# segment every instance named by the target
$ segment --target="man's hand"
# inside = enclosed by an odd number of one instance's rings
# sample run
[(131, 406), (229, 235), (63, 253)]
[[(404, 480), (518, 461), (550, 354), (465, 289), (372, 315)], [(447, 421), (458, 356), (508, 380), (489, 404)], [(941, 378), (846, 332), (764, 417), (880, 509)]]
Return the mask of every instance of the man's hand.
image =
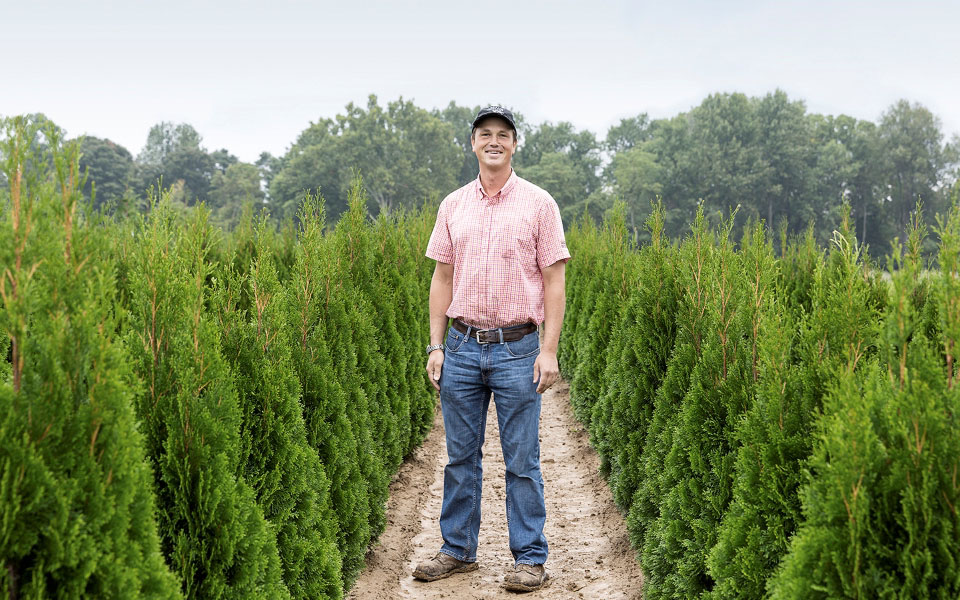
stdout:
[(555, 352), (547, 352), (541, 351), (535, 362), (533, 372), (533, 382), (539, 381), (536, 392), (541, 394), (553, 385), (559, 376), (559, 370), (557, 356)]
[(439, 380), (441, 375), (442, 364), (444, 360), (444, 355), (443, 351), (438, 349), (433, 351), (429, 354), (426, 368), (429, 380), (438, 392), (440, 389)]

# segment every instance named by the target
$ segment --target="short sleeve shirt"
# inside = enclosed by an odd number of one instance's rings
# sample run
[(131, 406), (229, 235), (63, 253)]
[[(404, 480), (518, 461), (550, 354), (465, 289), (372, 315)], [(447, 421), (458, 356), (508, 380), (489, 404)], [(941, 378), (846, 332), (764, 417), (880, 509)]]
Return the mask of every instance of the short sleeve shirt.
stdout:
[(453, 266), (453, 297), (446, 315), (481, 329), (503, 327), (532, 321), (540, 325), (544, 319), (544, 291), (542, 269), (571, 257), (566, 246), (558, 205), (546, 191), (519, 177), (514, 172), (499, 193), (491, 197), (483, 189), (479, 178), (450, 194), (441, 203), (426, 253), (427, 257)]

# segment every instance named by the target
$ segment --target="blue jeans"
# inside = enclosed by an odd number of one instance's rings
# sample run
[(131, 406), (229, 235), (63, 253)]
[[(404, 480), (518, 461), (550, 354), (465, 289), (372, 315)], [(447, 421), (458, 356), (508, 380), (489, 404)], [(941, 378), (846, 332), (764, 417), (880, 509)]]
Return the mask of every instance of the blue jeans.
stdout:
[(514, 342), (479, 344), (476, 339), (450, 328), (445, 341), (446, 350), (441, 372), (440, 393), (449, 461), (444, 470), (444, 489), (440, 523), (443, 540), (442, 552), (463, 561), (475, 562), (481, 517), (482, 455), (487, 412), (492, 392), (494, 398), (506, 471), (506, 510), (510, 548), (516, 564), (542, 564), (546, 562), (549, 547), (543, 533), (545, 518), (544, 486), (540, 468), (539, 427), (541, 400), (533, 380), (533, 366), (540, 349), (538, 332), (533, 332)]

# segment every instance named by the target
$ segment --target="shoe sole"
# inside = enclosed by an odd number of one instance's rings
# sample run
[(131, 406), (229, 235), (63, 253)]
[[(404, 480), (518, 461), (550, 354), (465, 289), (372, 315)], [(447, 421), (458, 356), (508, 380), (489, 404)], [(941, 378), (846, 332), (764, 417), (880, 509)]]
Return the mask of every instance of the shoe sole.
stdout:
[(537, 586), (529, 586), (518, 583), (510, 583), (505, 581), (502, 586), (505, 590), (519, 592), (529, 592), (536, 591), (545, 587), (550, 579), (550, 575), (545, 573), (543, 580)]
[(477, 570), (479, 567), (478, 563), (474, 562), (475, 563), (468, 563), (457, 567), (441, 574), (432, 576), (417, 570), (413, 571), (413, 577), (419, 580), (430, 582), (446, 578), (454, 574), (471, 572)]

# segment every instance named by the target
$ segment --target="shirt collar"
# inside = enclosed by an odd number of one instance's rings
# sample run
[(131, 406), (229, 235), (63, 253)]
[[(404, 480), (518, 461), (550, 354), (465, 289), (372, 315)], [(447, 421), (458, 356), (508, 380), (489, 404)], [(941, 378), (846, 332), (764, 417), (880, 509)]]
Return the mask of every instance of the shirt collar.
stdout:
[[(499, 193), (501, 198), (509, 194), (515, 186), (518, 180), (518, 177), (515, 170), (511, 169), (511, 173), (507, 181)], [(475, 181), (475, 188), (476, 192), (481, 199), (486, 195), (482, 186), (479, 173)]]

